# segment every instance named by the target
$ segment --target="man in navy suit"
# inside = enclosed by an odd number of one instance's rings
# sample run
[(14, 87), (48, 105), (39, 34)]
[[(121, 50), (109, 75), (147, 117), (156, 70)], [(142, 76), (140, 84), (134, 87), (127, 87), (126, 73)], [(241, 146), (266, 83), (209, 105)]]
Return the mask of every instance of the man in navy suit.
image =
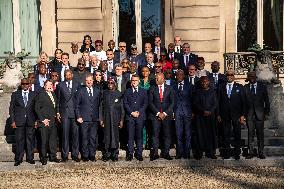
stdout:
[(218, 122), (222, 124), (223, 134), (223, 158), (226, 159), (230, 158), (231, 154), (230, 153), (230, 147), (231, 141), (232, 131), (233, 129), (234, 143), (234, 157), (236, 160), (240, 159), (240, 155), (241, 151), (240, 149), (241, 145), (241, 125), (245, 124), (245, 111), (246, 113), (245, 104), (245, 99), (243, 87), (242, 85), (235, 82), (234, 71), (229, 69), (226, 73), (227, 78), (227, 82), (220, 86), (218, 93), (219, 107), (219, 116), (217, 116)]
[(149, 106), (150, 112), (149, 119), (152, 120), (153, 132), (153, 150), (151, 153), (150, 159), (151, 161), (155, 160), (159, 158), (158, 152), (159, 142), (159, 135), (161, 127), (163, 131), (163, 144), (164, 142), (163, 148), (161, 152), (161, 157), (168, 160), (172, 160), (172, 158), (169, 154), (170, 147), (171, 141), (171, 121), (173, 117), (173, 109), (175, 101), (174, 94), (172, 87), (165, 84), (164, 73), (156, 73), (156, 85), (150, 88), (149, 100)]
[(62, 53), (62, 64), (59, 65), (54, 68), (54, 69), (59, 75), (59, 81), (64, 81), (65, 77), (64, 79), (64, 74), (65, 70), (69, 70), (67, 69), (73, 70), (73, 66), (72, 68), (69, 62), (69, 54), (67, 53)]
[(200, 88), (200, 78), (196, 76), (196, 70), (197, 70), (195, 65), (191, 64), (193, 65), (189, 65), (187, 69), (188, 73), (188, 77), (187, 77), (185, 82), (189, 83), (190, 85), (193, 89)]
[(183, 51), (183, 55), (181, 56), (180, 57), (180, 64), (182, 68), (182, 69), (186, 70), (186, 69), (189, 65), (194, 64), (194, 66), (197, 62), (197, 58), (198, 56), (190, 52), (190, 45), (188, 43), (184, 43), (182, 46)]
[(21, 79), (21, 89), (17, 91), (12, 94), (11, 99), (9, 111), (10, 117), (12, 123), (11, 126), (15, 131), (16, 146), (15, 159), (15, 166), (22, 164), (25, 148), (26, 150), (26, 156), (27, 162), (31, 164), (35, 164), (33, 152), (33, 143), (35, 131), (34, 128), (36, 124), (36, 116), (34, 110), (34, 101), (36, 94), (35, 92), (29, 90), (29, 81), (26, 79)]
[(138, 87), (139, 83), (139, 76), (137, 75), (132, 75), (131, 80), (131, 88), (128, 88), (125, 92), (124, 98), (123, 101), (124, 107), (126, 114), (126, 119), (128, 135), (128, 152), (126, 158), (127, 161), (131, 161), (133, 159), (134, 147), (134, 138), (136, 137), (137, 154), (136, 158), (140, 161), (143, 161), (142, 155), (143, 147), (143, 129), (144, 123), (146, 119), (146, 115), (145, 111), (147, 107), (148, 103), (148, 97), (147, 92), (145, 89)]
[(266, 159), (265, 158), (263, 151), (264, 147), (264, 121), (268, 119), (269, 114), (270, 110), (270, 106), (268, 94), (266, 86), (262, 83), (256, 81), (256, 73), (254, 72), (249, 72), (248, 75), (248, 79), (249, 83), (244, 86), (245, 93), (246, 99), (247, 111), (246, 115), (247, 119), (248, 133), (249, 155), (245, 158), (249, 159), (253, 157), (253, 144), (255, 132), (256, 132), (257, 137), (258, 153), (258, 158), (262, 159)]
[(175, 92), (175, 101), (176, 103), (174, 108), (175, 122), (177, 141), (177, 150), (176, 159), (180, 159), (182, 157), (186, 159), (190, 157), (190, 152), (191, 142), (190, 144), (191, 139), (191, 135), (190, 131), (192, 114), (191, 107), (191, 89), (189, 83), (185, 82), (185, 75), (183, 70), (178, 70), (176, 74), (177, 80), (178, 81), (174, 84), (173, 88)]
[(77, 93), (76, 98), (76, 115), (77, 121), (80, 125), (81, 129), (81, 142), (82, 152), (81, 156), (83, 161), (96, 161), (96, 141), (99, 116), (100, 94), (101, 94), (99, 89), (93, 87), (94, 80), (92, 74), (88, 74), (86, 77), (85, 86), (80, 88)]
[[(79, 83), (73, 80), (73, 74), (71, 70), (66, 70), (65, 73), (65, 81), (60, 82), (57, 86), (56, 92), (58, 101), (58, 112), (57, 116), (61, 123), (62, 129), (62, 150), (61, 152), (62, 162), (66, 162), (68, 159), (69, 149), (70, 135), (71, 137), (72, 145), (71, 152), (71, 156), (74, 161), (78, 162), (80, 161), (78, 157), (79, 153), (79, 127), (76, 123), (75, 118), (75, 100), (76, 96), (75, 95), (80, 85)], [(70, 134), (71, 131), (71, 136)]]
[(226, 76), (224, 74), (220, 73), (219, 74), (220, 67), (220, 63), (218, 61), (214, 61), (211, 63), (211, 67), (212, 73), (209, 74), (208, 77), (210, 81), (211, 87), (213, 87), (215, 91), (217, 91), (219, 86), (220, 84), (221, 86), (221, 84), (226, 82)]

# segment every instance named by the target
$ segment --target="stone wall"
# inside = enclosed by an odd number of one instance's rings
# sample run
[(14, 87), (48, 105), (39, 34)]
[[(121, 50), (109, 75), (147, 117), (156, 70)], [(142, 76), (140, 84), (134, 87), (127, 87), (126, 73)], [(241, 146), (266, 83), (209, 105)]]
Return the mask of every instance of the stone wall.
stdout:
[(93, 42), (97, 39), (103, 39), (104, 24), (102, 8), (102, 2), (104, 1), (98, 0), (91, 0), (87, 1), (81, 0), (57, 0), (57, 17), (58, 43), (58, 47), (67, 52), (71, 52), (71, 47), (70, 43), (73, 41), (79, 42), (79, 46), (83, 45), (82, 44), (83, 38), (84, 35), (88, 34), (93, 38)]

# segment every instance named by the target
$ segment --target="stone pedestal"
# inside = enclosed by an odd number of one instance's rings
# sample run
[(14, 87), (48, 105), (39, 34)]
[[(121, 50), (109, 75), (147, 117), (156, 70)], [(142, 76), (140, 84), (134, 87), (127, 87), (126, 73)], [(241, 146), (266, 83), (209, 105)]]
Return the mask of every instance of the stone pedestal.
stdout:
[(269, 129), (282, 129), (280, 128), (284, 129), (284, 97), (283, 88), (280, 83), (279, 85), (268, 84), (267, 86), (268, 94), (270, 102), (270, 110), (271, 108), (269, 119), (265, 124), (265, 127)]
[(13, 133), (12, 128), (11, 130), (9, 126), (10, 124), (8, 119), (9, 117), (9, 106), (11, 97), (11, 93), (0, 93), (0, 111), (1, 109), (0, 118), (0, 136), (9, 135)]

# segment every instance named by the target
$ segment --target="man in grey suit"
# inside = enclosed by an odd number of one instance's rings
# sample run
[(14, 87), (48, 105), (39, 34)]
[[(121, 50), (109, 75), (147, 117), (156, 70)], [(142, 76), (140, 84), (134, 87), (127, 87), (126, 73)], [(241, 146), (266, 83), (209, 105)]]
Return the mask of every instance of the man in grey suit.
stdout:
[(255, 131), (257, 136), (258, 154), (258, 158), (262, 159), (266, 159), (265, 158), (263, 151), (264, 147), (264, 121), (267, 120), (270, 110), (270, 106), (268, 94), (266, 86), (262, 83), (256, 81), (256, 73), (254, 72), (249, 72), (247, 76), (248, 78), (249, 83), (244, 86), (246, 101), (247, 112), (246, 112), (248, 131), (248, 135), (249, 155), (245, 158), (249, 159), (253, 157), (253, 144)]
[[(74, 161), (78, 162), (81, 160), (78, 158), (79, 152), (79, 127), (76, 123), (75, 118), (75, 95), (80, 85), (79, 83), (73, 80), (73, 74), (71, 70), (66, 70), (64, 73), (65, 81), (60, 82), (57, 86), (56, 93), (58, 101), (57, 110), (59, 113), (58, 112), (57, 116), (61, 123), (62, 131), (62, 149), (61, 154), (62, 158), (62, 162), (66, 162), (68, 159), (69, 150), (70, 136), (71, 136), (72, 146), (71, 149), (71, 156)], [(70, 134), (71, 131), (71, 135)]]

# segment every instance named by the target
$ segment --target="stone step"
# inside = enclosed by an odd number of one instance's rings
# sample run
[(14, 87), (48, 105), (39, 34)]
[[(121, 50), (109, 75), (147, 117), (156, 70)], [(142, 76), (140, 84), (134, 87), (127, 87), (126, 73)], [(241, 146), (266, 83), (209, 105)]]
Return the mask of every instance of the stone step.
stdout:
[[(264, 139), (264, 145), (267, 146), (284, 146), (284, 137), (268, 137)], [(248, 139), (246, 138), (242, 138), (242, 142), (241, 142), (243, 146), (246, 145), (248, 145)], [(257, 143), (257, 139), (255, 136), (254, 142), (255, 144)]]
[[(279, 137), (283, 136), (284, 138), (284, 129), (265, 129), (264, 132), (264, 136), (267, 137)], [(247, 138), (248, 136), (248, 131), (247, 129), (243, 129), (242, 128), (241, 133), (242, 138)]]

